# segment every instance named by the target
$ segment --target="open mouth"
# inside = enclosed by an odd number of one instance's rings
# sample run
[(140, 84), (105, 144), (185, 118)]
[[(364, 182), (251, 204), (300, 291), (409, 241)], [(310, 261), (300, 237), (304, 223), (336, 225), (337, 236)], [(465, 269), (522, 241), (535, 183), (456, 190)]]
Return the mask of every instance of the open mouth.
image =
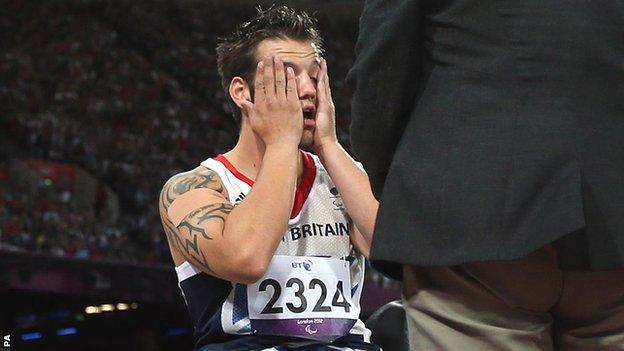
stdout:
[(308, 129), (312, 129), (316, 127), (316, 109), (314, 105), (302, 107), (302, 109), (304, 120), (304, 128)]
[(303, 115), (304, 119), (310, 119), (314, 120), (315, 118), (315, 108), (313, 107), (305, 107), (307, 108), (303, 108)]

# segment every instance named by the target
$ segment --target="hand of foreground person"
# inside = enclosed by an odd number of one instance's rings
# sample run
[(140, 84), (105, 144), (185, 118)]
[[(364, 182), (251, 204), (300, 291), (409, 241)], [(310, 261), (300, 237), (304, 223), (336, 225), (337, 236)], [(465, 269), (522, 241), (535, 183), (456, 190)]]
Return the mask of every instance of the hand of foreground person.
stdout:
[(321, 68), (318, 73), (317, 78), (317, 107), (316, 126), (314, 134), (314, 142), (313, 146), (318, 155), (320, 154), (324, 146), (337, 143), (335, 115), (335, 107), (331, 95), (331, 91), (330, 87), (326, 59), (321, 59)]
[(303, 127), (303, 114), (298, 95), (297, 86), (293, 69), (289, 67), (285, 69), (282, 58), (270, 56), (259, 62), (256, 70), (254, 88), (254, 103), (245, 101), (242, 106), (249, 119), (252, 129), (262, 140), (267, 147), (277, 144), (293, 145), (298, 146), (301, 138)]

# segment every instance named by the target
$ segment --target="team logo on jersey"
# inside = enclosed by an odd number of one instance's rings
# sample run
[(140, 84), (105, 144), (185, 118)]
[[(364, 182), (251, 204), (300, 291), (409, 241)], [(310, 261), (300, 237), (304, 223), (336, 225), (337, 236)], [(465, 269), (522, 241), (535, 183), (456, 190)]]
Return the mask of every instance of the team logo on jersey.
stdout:
[(345, 210), (344, 204), (342, 200), (343, 199), (334, 199), (333, 202), (332, 202), (335, 207), (336, 210)]
[(344, 211), (346, 210), (341, 196), (338, 191), (336, 187), (333, 187), (329, 190), (331, 195), (330, 198), (334, 200), (332, 202), (334, 206), (334, 210)]

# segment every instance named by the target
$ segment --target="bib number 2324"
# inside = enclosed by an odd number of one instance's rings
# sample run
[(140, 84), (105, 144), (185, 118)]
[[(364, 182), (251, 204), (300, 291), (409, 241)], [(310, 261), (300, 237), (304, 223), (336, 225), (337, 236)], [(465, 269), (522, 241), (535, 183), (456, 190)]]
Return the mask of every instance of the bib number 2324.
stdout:
[[(324, 305), (327, 297), (327, 288), (324, 282), (316, 278), (312, 278), (308, 285), (308, 289), (320, 289), (320, 294), (311, 312), (332, 312), (332, 307), (343, 308), (345, 312), (349, 313), (352, 306), (345, 297), (344, 290), (344, 281), (337, 281), (335, 292), (330, 306)], [(285, 285), (287, 288), (296, 287), (294, 297), (300, 301), (297, 303), (286, 302), (286, 308), (292, 312), (298, 314), (308, 311), (308, 301), (306, 297), (306, 284), (299, 278), (289, 278)], [(259, 291), (267, 291), (268, 287), (273, 287), (273, 294), (265, 306), (260, 313), (263, 314), (279, 314), (284, 312), (283, 307), (276, 306), (276, 302), (279, 300), (282, 293), (282, 288), (280, 282), (271, 278), (262, 281), (258, 287)]]
[(359, 316), (359, 308), (352, 302), (349, 266), (347, 261), (331, 258), (296, 256), (274, 256), (265, 276), (255, 284), (248, 285), (247, 293), (250, 319), (254, 332), (259, 334), (297, 336), (320, 340), (329, 340), (347, 334)]

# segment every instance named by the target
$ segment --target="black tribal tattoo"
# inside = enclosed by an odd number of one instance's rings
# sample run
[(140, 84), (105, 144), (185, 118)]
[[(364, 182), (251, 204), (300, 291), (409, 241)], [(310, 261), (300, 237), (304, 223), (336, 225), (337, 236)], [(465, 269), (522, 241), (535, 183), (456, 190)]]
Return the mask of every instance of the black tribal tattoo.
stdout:
[(163, 189), (163, 193), (167, 202), (167, 205), (171, 204), (175, 198), (193, 189), (204, 188), (210, 188), (224, 195), (225, 190), (216, 173), (211, 170), (207, 169), (188, 173), (183, 173), (174, 177), (168, 182)]
[(215, 172), (208, 169), (204, 169), (175, 176), (166, 183), (161, 193), (160, 202), (162, 223), (168, 240), (171, 246), (177, 248), (177, 252), (188, 261), (200, 266), (209, 272), (213, 272), (208, 263), (205, 255), (198, 240), (214, 240), (211, 235), (201, 224), (210, 220), (219, 220), (224, 223), (227, 216), (233, 209), (232, 205), (224, 203), (216, 203), (203, 206), (192, 212), (176, 227), (163, 213), (177, 197), (193, 189), (202, 188), (209, 188), (218, 192), (227, 198), (227, 193)]
[[(209, 265), (205, 256), (198, 247), (195, 236), (193, 243), (187, 239), (182, 237), (177, 230), (170, 224), (163, 220), (163, 226), (169, 242), (180, 250), (177, 251), (188, 261), (201, 266), (208, 272), (213, 272)], [(191, 253), (193, 250), (196, 254)]]
[(229, 204), (225, 204), (221, 203), (222, 204), (217, 204), (209, 206), (205, 206), (201, 209), (217, 206), (216, 207), (208, 211), (197, 217), (198, 219), (198, 225), (205, 221), (216, 218), (221, 220), (225, 224), (225, 216), (229, 214), (233, 210), (233, 206)]

